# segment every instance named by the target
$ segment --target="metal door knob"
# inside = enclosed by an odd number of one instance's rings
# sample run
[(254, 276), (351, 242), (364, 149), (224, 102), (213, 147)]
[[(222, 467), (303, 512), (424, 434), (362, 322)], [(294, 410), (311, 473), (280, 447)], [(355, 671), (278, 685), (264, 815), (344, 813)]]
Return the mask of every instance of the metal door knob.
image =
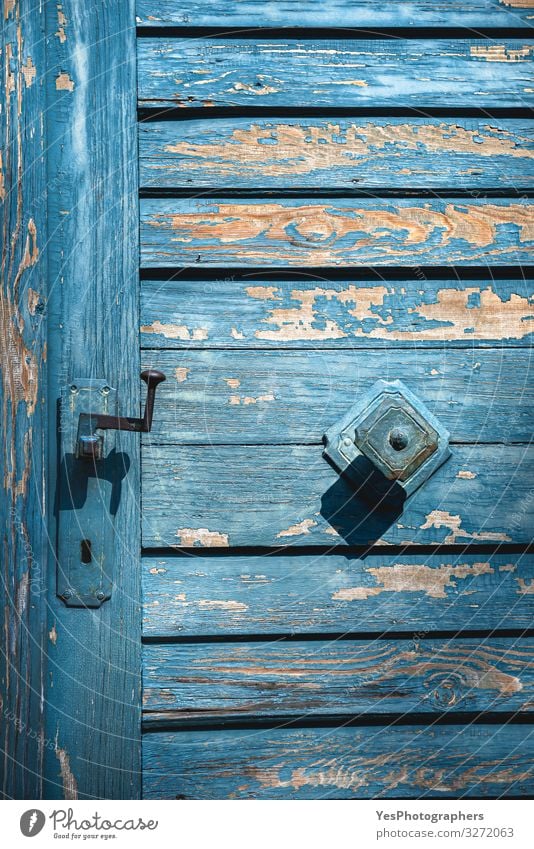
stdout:
[(324, 456), (338, 470), (359, 484), (376, 489), (378, 494), (385, 493), (392, 484), (407, 497), (423, 484), (450, 455), (448, 432), (422, 402), (399, 380), (391, 382), (380, 380), (358, 400), (341, 420), (324, 434), (325, 449)]

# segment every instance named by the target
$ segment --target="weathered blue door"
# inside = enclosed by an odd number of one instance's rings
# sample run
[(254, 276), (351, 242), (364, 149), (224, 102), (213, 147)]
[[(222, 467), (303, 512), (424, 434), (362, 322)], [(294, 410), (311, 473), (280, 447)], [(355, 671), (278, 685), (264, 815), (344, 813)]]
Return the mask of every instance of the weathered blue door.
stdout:
[[(454, 4), (419, 2), (226, 3), (147, 0), (101, 3), (66, 0), (46, 13), (46, 88), (46, 132), (48, 327), (50, 537), (54, 542), (46, 599), (46, 667), (42, 675), (42, 772), (48, 797), (246, 798), (497, 797), (532, 793), (532, 634), (534, 561), (529, 551), (532, 512), (531, 253), (534, 240), (530, 195), (532, 162), (530, 2), (483, 0)], [(140, 369), (159, 369), (167, 375), (157, 392), (151, 433), (92, 429), (79, 414), (140, 416)], [(329, 464), (323, 455), (326, 431), (340, 439)], [(27, 55), (21, 55), (20, 86), (31, 80)]]
[[(525, 552), (530, 538), (532, 409), (530, 367), (532, 284), (525, 276), (533, 239), (528, 188), (532, 159), (532, 124), (525, 120), (532, 69), (524, 6), (492, 2), (453, 4), (352, 3), (294, 4), (193, 4), (189, 15), (171, 3), (139, 3), (138, 67), (141, 254), (141, 340), (143, 364), (167, 372), (154, 434), (142, 444), (143, 610), (143, 793), (149, 798), (327, 798), (497, 796), (532, 792), (532, 738), (519, 720), (530, 716), (533, 643), (523, 633), (532, 623), (532, 557)], [(359, 483), (338, 471), (370, 457), (388, 420), (375, 407), (352, 427), (350, 408), (363, 402), (377, 381), (402, 381), (440, 431), (449, 431), (451, 457), (430, 476), (398, 478), (402, 504), (383, 497), (371, 508), (369, 462)], [(332, 434), (334, 465), (324, 462), (322, 437)], [(480, 36), (464, 27), (515, 27)], [(223, 32), (188, 30), (186, 26), (219, 27)], [(357, 429), (375, 416), (367, 438)]]

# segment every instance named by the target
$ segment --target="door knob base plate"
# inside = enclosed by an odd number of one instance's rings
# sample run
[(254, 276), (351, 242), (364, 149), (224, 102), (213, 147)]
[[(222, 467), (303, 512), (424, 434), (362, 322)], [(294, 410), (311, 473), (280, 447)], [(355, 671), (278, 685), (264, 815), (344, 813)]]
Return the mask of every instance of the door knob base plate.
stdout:
[(388, 382), (380, 379), (351, 407), (347, 414), (324, 434), (324, 456), (335, 468), (358, 484), (368, 486), (381, 496), (389, 489), (400, 491), (405, 498), (414, 493), (450, 456), (449, 433), (421, 401), (399, 380)]

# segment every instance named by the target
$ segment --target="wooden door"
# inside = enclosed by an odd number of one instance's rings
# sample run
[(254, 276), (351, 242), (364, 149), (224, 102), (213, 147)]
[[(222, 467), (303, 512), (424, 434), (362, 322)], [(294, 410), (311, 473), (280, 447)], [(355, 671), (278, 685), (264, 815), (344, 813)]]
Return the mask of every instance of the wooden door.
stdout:
[[(520, 796), (532, 792), (532, 615), (533, 609), (531, 399), (532, 241), (530, 186), (532, 176), (530, 3), (474, 0), (460, 4), (383, 2), (259, 3), (63, 0), (60, 6), (23, 0), (6, 5), (7, 177), (18, 190), (5, 195), (5, 313), (16, 316), (3, 359), (18, 351), (16, 376), (2, 385), (8, 437), (5, 507), (12, 529), (5, 541), (8, 600), (2, 680), (10, 713), (3, 711), (4, 795), (33, 798), (423, 798)], [(451, 457), (402, 505), (373, 506), (323, 458), (323, 434), (378, 381), (400, 379), (450, 434)], [(151, 434), (118, 433), (106, 446), (118, 475), (97, 474), (80, 502), (62, 497), (62, 486), (77, 479), (75, 461), (65, 476), (65, 433), (59, 409), (77, 410), (80, 381), (95, 381), (126, 416), (139, 414), (141, 368), (164, 370)], [(63, 562), (84, 558), (93, 530), (106, 555), (101, 571), (110, 592), (91, 607), (73, 606)], [(39, 462), (48, 431), (49, 475)]]
[[(138, 63), (141, 253), (141, 357), (144, 365), (166, 371), (156, 429), (142, 448), (143, 626), (143, 791), (146, 798), (277, 798), (288, 799), (521, 795), (532, 788), (532, 742), (516, 720), (530, 715), (533, 642), (523, 635), (532, 618), (532, 557), (528, 554), (531, 475), (530, 323), (532, 286), (523, 274), (532, 242), (528, 188), (532, 160), (531, 127), (525, 115), (531, 48), (526, 31), (484, 40), (446, 26), (523, 26), (523, 11), (496, 3), (464, 4), (456, 13), (421, 2), (413, 19), (398, 3), (381, 4), (380, 27), (427, 26), (389, 38), (377, 31), (376, 3), (274, 4), (193, 4), (189, 13), (166, 2), (144, 0), (139, 4)], [(452, 457), (398, 510), (372, 509), (323, 458), (322, 436), (376, 380), (403, 380), (451, 433)], [(316, 30), (343, 24), (375, 32)]]

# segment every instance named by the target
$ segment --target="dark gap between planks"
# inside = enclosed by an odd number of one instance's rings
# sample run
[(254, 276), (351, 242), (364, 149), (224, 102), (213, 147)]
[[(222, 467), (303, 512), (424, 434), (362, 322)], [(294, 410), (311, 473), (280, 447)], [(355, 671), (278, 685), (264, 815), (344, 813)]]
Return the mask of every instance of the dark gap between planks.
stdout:
[(453, 27), (395, 27), (369, 28), (331, 27), (241, 27), (223, 28), (219, 26), (202, 26), (198, 27), (169, 25), (141, 26), (136, 27), (137, 38), (160, 39), (182, 38), (187, 39), (209, 38), (225, 40), (232, 39), (247, 40), (254, 39), (259, 41), (269, 39), (286, 40), (290, 39), (309, 40), (394, 40), (405, 39), (430, 41), (460, 39), (464, 40), (483, 39), (519, 39), (533, 40), (532, 28), (527, 26), (502, 28), (502, 27), (485, 28)]
[(140, 122), (162, 121), (180, 121), (223, 118), (271, 118), (275, 119), (298, 118), (306, 119), (331, 118), (420, 118), (482, 118), (486, 119), (499, 118), (519, 118), (528, 119), (533, 117), (534, 111), (526, 107), (497, 107), (488, 109), (472, 107), (450, 107), (442, 108), (436, 107), (425, 109), (423, 105), (419, 107), (323, 107), (316, 108), (304, 107), (256, 106), (216, 107), (165, 107), (143, 106), (141, 103), (138, 107), (138, 117)]
[[(243, 448), (268, 447), (307, 447), (311, 446), (320, 447), (324, 445), (323, 440), (305, 441), (291, 441), (275, 442), (269, 441), (237, 442), (226, 442), (213, 440), (209, 442), (203, 441), (191, 441), (183, 442), (178, 438), (174, 440), (160, 439), (151, 434), (150, 441), (146, 444), (151, 447), (162, 446), (199, 447), (203, 448), (226, 447), (238, 449)], [(503, 441), (487, 442), (458, 440), (451, 438), (448, 444), (468, 447), (473, 446), (488, 448), (502, 446), (530, 446), (533, 440)], [(156, 349), (158, 350), (179, 351), (184, 349)], [(502, 349), (508, 350), (508, 347)], [(366, 348), (361, 350), (370, 350)]]
[(329, 280), (347, 281), (376, 279), (378, 281), (388, 281), (421, 280), (421, 273), (428, 280), (448, 280), (455, 279), (462, 281), (495, 279), (500, 280), (521, 278), (525, 280), (534, 279), (534, 265), (508, 265), (490, 267), (480, 266), (420, 266), (416, 264), (412, 267), (378, 266), (333, 267), (297, 266), (283, 270), (278, 267), (261, 266), (253, 268), (214, 267), (204, 268), (197, 266), (140, 267), (139, 272), (141, 280), (173, 280), (183, 276), (189, 281), (215, 282), (219, 279), (229, 278), (236, 281), (248, 281), (267, 275), (274, 282), (287, 280), (288, 275), (297, 280), (300, 274), (303, 280), (309, 280), (316, 276)]
[(321, 556), (330, 554), (359, 558), (370, 554), (377, 555), (408, 556), (440, 554), (449, 556), (470, 554), (477, 555), (506, 554), (529, 554), (534, 552), (534, 543), (487, 543), (444, 545), (439, 543), (422, 545), (415, 544), (403, 545), (372, 545), (364, 546), (332, 545), (250, 546), (205, 548), (193, 547), (150, 547), (142, 548), (143, 557), (182, 557), (187, 556), (196, 557), (200, 556), (219, 557), (283, 556)]
[(534, 637), (534, 628), (508, 628), (451, 630), (430, 629), (418, 632), (394, 629), (379, 631), (324, 632), (249, 634), (216, 634), (188, 636), (172, 635), (142, 635), (142, 644), (147, 645), (174, 645), (264, 643), (290, 643), (335, 641), (352, 642), (376, 640), (390, 641), (395, 639), (416, 642), (441, 639), (446, 640), (454, 640), (504, 638), (518, 639)]
[(153, 733), (177, 730), (191, 731), (235, 729), (240, 730), (252, 729), (308, 728), (368, 727), (421, 726), (446, 725), (462, 726), (475, 724), (494, 725), (504, 725), (508, 724), (527, 725), (534, 725), (534, 715), (521, 712), (456, 712), (445, 712), (433, 714), (424, 713), (367, 715), (356, 715), (334, 714), (327, 716), (282, 716), (247, 718), (229, 715), (226, 719), (201, 720), (197, 719), (186, 720), (174, 719), (155, 719), (151, 721), (145, 718), (142, 723), (142, 733)]
[[(355, 353), (365, 352), (394, 351), (406, 353), (407, 350), (417, 350), (417, 352), (427, 350), (437, 352), (448, 349), (473, 351), (478, 349), (503, 351), (514, 350), (528, 350), (533, 347), (530, 342), (523, 343), (513, 340), (502, 345), (497, 345), (491, 340), (475, 340), (470, 344), (460, 344), (455, 340), (444, 342), (428, 340), (411, 340), (402, 345), (389, 345), (387, 340), (376, 340), (364, 347), (336, 347), (323, 345), (320, 349), (308, 344), (289, 346), (256, 346), (252, 347), (220, 345), (203, 345), (197, 348), (159, 347), (141, 345), (139, 350), (151, 352), (176, 352), (189, 353), (193, 351), (202, 352), (217, 351), (228, 352), (269, 352), (273, 353), (286, 352), (326, 351), (336, 352), (351, 351)], [(531, 444), (529, 443), (481, 443), (485, 444)]]
[[(304, 198), (317, 199), (369, 198), (373, 199), (400, 198), (457, 198), (469, 200), (475, 198), (479, 200), (498, 198), (516, 198), (529, 199), (534, 197), (534, 189), (513, 187), (476, 189), (462, 188), (417, 189), (403, 188), (362, 188), (346, 189), (306, 188), (292, 187), (291, 189), (277, 188), (232, 189), (206, 188), (194, 190), (194, 185), (189, 186), (163, 187), (142, 186), (139, 190), (139, 198), (144, 199), (175, 198), (186, 197), (217, 199), (236, 198), (241, 199), (300, 199)], [(359, 182), (356, 177), (352, 182)]]

